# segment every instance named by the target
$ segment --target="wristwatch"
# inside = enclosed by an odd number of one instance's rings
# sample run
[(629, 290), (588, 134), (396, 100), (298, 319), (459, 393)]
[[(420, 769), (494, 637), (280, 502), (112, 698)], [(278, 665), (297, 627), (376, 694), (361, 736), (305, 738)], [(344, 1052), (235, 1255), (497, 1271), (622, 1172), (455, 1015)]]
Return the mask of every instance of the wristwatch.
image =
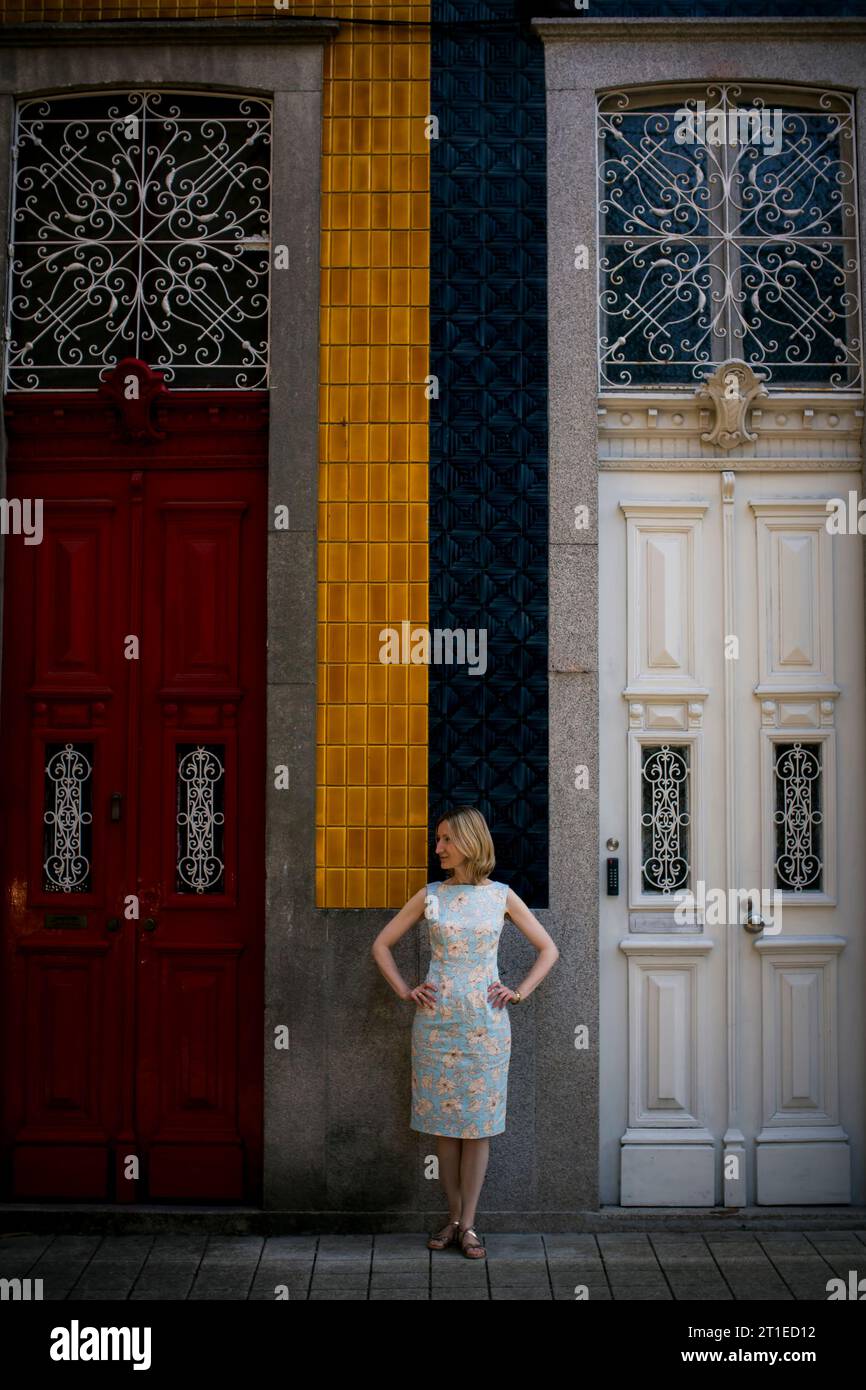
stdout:
[(522, 997), (519, 991), (515, 993), (515, 997), (507, 1001), (512, 1004), (516, 1004), (520, 1002)]

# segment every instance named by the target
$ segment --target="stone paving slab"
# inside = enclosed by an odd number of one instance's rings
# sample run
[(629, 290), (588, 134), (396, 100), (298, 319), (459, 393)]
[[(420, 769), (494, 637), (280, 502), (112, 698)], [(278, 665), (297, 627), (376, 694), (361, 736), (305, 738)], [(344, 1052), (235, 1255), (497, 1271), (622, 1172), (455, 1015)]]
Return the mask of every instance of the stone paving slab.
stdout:
[(45, 1301), (269, 1301), (288, 1293), (289, 1301), (575, 1301), (577, 1290), (587, 1289), (589, 1301), (827, 1301), (826, 1281), (856, 1271), (858, 1279), (866, 1277), (866, 1228), (853, 1230), (673, 1232), (669, 1230), (625, 1232), (480, 1235), (488, 1250), (487, 1260), (468, 1261), (454, 1246), (438, 1253), (426, 1250), (426, 1234), (200, 1235), (177, 1233), (83, 1235), (22, 1232), (0, 1235), (0, 1279), (42, 1279)]

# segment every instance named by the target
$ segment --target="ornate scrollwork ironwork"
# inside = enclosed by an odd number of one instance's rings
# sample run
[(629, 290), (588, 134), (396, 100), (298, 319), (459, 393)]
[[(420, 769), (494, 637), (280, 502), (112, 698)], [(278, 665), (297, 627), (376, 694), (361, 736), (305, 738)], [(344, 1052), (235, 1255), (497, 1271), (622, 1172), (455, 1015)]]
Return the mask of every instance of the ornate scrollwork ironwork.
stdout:
[[(721, 85), (651, 98), (635, 93), (610, 93), (599, 102), (600, 296), (601, 388), (693, 385), (722, 360), (736, 358), (765, 370), (769, 386), (857, 388), (862, 384), (853, 97), (842, 93), (778, 91)], [(748, 117), (777, 118), (778, 149), (760, 142), (770, 137)]]
[(177, 839), (176, 892), (215, 893), (223, 891), (225, 865), (223, 859), (224, 813), (222, 808), (225, 768), (219, 754), (224, 751), (221, 745), (177, 746)]
[(7, 387), (12, 390), (95, 389), (107, 370), (126, 357), (136, 357), (162, 372), (168, 385), (192, 388), (252, 388), (267, 385), (271, 105), (262, 99), (210, 93), (140, 91), (35, 98), (19, 104), (16, 121)]
[(775, 885), (778, 889), (796, 892), (820, 891), (823, 885), (822, 827), (824, 818), (821, 806), (821, 745), (796, 742), (789, 744), (776, 744), (774, 750), (774, 773), (776, 792), (776, 808), (772, 817), (776, 830)]
[(690, 873), (689, 850), (689, 746), (664, 745), (642, 747), (641, 763), (642, 809), (642, 857), (641, 872), (643, 892), (669, 894), (688, 887)]
[(92, 745), (78, 745), (68, 742), (63, 745), (48, 745), (46, 749), (45, 782), (43, 890), (47, 892), (78, 893), (89, 891), (91, 868), (90, 854), (92, 778)]

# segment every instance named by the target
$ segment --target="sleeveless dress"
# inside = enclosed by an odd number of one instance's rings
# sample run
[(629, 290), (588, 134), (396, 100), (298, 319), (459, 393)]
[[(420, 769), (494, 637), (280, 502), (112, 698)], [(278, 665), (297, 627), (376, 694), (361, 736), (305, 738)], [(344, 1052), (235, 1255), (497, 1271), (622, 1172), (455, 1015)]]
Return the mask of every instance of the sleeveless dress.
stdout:
[(461, 1138), (485, 1138), (501, 1133), (505, 1130), (507, 1080), (511, 1048), (511, 1027), (507, 1004), (500, 1008), (488, 1002), (487, 986), (498, 979), (497, 955), (509, 885), (495, 881), (488, 885), (428, 883), (425, 916), (429, 927), (431, 958), (426, 981), (438, 985), (433, 1008), (417, 1005), (412, 1030), (412, 1103), (410, 1128), (426, 1133)]

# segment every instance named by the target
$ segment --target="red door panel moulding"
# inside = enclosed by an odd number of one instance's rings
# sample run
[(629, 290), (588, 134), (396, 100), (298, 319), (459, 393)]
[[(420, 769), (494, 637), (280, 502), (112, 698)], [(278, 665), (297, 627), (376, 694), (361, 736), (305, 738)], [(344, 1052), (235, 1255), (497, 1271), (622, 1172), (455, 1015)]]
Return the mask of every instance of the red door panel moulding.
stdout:
[[(126, 362), (101, 392), (9, 394), (4, 401), (9, 447), (7, 495), (42, 497), (45, 528), (40, 546), (7, 537), (0, 756), (0, 869), (3, 883), (0, 993), (3, 1084), (0, 1191), (6, 1200), (261, 1201), (263, 1087), (264, 817), (268, 393), (262, 392), (172, 392), (141, 364)], [(118, 396), (121, 369), (142, 388), (134, 409), (126, 410)], [(123, 655), (130, 633), (140, 638), (137, 661)], [(123, 912), (131, 894), (140, 900), (137, 921)], [(131, 1157), (139, 1163), (139, 1181), (128, 1180)], [(66, 815), (75, 827), (65, 838), (58, 826)]]
[(268, 436), (269, 396), (267, 391), (167, 391), (151, 396), (149, 417), (154, 431), (136, 439), (123, 425), (122, 410), (117, 399), (119, 386), (112, 391), (85, 393), (8, 393), (4, 399), (4, 412), (10, 448), (16, 467), (143, 469), (168, 466), (191, 468), (256, 468), (266, 465)]

